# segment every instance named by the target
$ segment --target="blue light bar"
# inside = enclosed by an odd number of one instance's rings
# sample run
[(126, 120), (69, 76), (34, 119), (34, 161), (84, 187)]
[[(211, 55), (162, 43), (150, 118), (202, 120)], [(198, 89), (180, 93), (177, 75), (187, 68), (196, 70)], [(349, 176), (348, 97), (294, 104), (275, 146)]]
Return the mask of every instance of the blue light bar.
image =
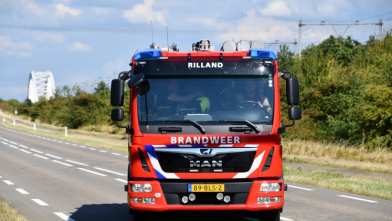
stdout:
[(270, 59), (275, 60), (277, 59), (275, 54), (271, 51), (266, 49), (250, 49), (248, 52), (248, 56), (250, 56), (254, 59)]
[(134, 59), (135, 61), (142, 60), (155, 60), (159, 57), (162, 57), (162, 52), (161, 50), (149, 49), (144, 49), (146, 50), (141, 50), (137, 52)]

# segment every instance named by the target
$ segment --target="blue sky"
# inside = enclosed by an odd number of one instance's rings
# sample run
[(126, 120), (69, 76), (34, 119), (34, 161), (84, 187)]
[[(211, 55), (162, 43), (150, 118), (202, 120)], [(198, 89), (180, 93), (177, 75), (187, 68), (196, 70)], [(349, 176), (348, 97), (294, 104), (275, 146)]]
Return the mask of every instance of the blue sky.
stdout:
[[(205, 0), (169, 0), (165, 1), (151, 0), (49, 0), (45, 1), (31, 0), (0, 0), (0, 98), (7, 100), (14, 98), (23, 102), (27, 97), (29, 75), (31, 71), (52, 71), (56, 86), (79, 84), (83, 89), (91, 90), (99, 80), (109, 81), (114, 75), (129, 68), (128, 63), (137, 49), (148, 48), (152, 41), (151, 26), (152, 21), (154, 31), (153, 38), (155, 44), (165, 47), (167, 43), (166, 26), (169, 33), (169, 44), (176, 43), (181, 51), (188, 51), (191, 45), (201, 39), (210, 39), (215, 48), (219, 49), (224, 41), (233, 39), (236, 43), (239, 39), (258, 40), (266, 43), (298, 41), (298, 24), (300, 19), (305, 24), (319, 24), (322, 20), (327, 24), (342, 24), (353, 23), (358, 20), (360, 24), (367, 23), (378, 23), (380, 18), (384, 20), (383, 31), (392, 29), (392, 0), (323, 0), (319, 1), (305, 0), (279, 0), (275, 1), (255, 0), (242, 1), (226, 0), (209, 1)], [(335, 29), (330, 26), (313, 26), (303, 27), (302, 49), (311, 43), (317, 44), (331, 35), (351, 36), (361, 42), (365, 42), (371, 34), (379, 35), (379, 25), (350, 27), (336, 25)], [(265, 45), (277, 53), (279, 45)], [(290, 49), (294, 51), (294, 45), (290, 45)]]

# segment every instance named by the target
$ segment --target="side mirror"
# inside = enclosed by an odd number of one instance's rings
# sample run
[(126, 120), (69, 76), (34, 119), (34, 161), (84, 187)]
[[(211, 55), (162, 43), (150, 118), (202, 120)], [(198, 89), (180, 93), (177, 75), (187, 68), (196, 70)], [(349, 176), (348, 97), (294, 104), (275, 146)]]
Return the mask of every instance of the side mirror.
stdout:
[(114, 121), (122, 121), (124, 117), (124, 110), (119, 108), (114, 108), (116, 109), (112, 109), (111, 114), (111, 119)]
[(302, 118), (301, 109), (302, 108), (296, 107), (291, 107), (289, 110), (289, 119), (292, 120), (300, 120)]
[(150, 85), (148, 80), (145, 80), (141, 82), (137, 87), (137, 92), (139, 95), (143, 95), (147, 93), (150, 89)]
[(142, 82), (143, 82), (144, 78), (144, 74), (141, 73), (133, 76), (132, 77), (127, 83), (130, 89), (131, 88), (132, 88), (138, 85)]
[(287, 99), (287, 103), (290, 105), (298, 105), (300, 100), (299, 97), (299, 83), (297, 78), (290, 78), (286, 80), (286, 87)]
[(124, 80), (114, 79), (111, 84), (111, 105), (114, 106), (123, 106), (124, 98)]

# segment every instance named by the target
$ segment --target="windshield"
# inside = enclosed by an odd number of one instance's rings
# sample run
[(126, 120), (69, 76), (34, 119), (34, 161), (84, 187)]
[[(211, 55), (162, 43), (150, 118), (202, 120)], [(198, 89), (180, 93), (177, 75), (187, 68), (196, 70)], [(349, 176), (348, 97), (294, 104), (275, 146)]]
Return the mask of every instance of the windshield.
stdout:
[(160, 122), (169, 122), (189, 120), (197, 122), (202, 125), (209, 124), (213, 124), (231, 121), (246, 120), (255, 124), (259, 124), (272, 125), (272, 116), (274, 105), (273, 81), (272, 74), (267, 74), (263, 75), (220, 76), (167, 76), (163, 75), (157, 76), (145, 76), (150, 86), (149, 91), (143, 95), (138, 95), (138, 111), (139, 121), (141, 125), (148, 125)]

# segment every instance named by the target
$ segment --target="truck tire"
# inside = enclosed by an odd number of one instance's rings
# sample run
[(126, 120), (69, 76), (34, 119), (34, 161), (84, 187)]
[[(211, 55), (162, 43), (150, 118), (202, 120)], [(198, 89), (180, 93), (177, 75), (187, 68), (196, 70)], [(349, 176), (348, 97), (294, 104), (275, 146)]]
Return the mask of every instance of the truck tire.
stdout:
[(133, 211), (133, 221), (149, 221), (150, 219), (150, 213), (142, 211), (134, 210)]
[(265, 211), (261, 213), (261, 217), (260, 221), (280, 221), (280, 210), (272, 210), (270, 211)]

